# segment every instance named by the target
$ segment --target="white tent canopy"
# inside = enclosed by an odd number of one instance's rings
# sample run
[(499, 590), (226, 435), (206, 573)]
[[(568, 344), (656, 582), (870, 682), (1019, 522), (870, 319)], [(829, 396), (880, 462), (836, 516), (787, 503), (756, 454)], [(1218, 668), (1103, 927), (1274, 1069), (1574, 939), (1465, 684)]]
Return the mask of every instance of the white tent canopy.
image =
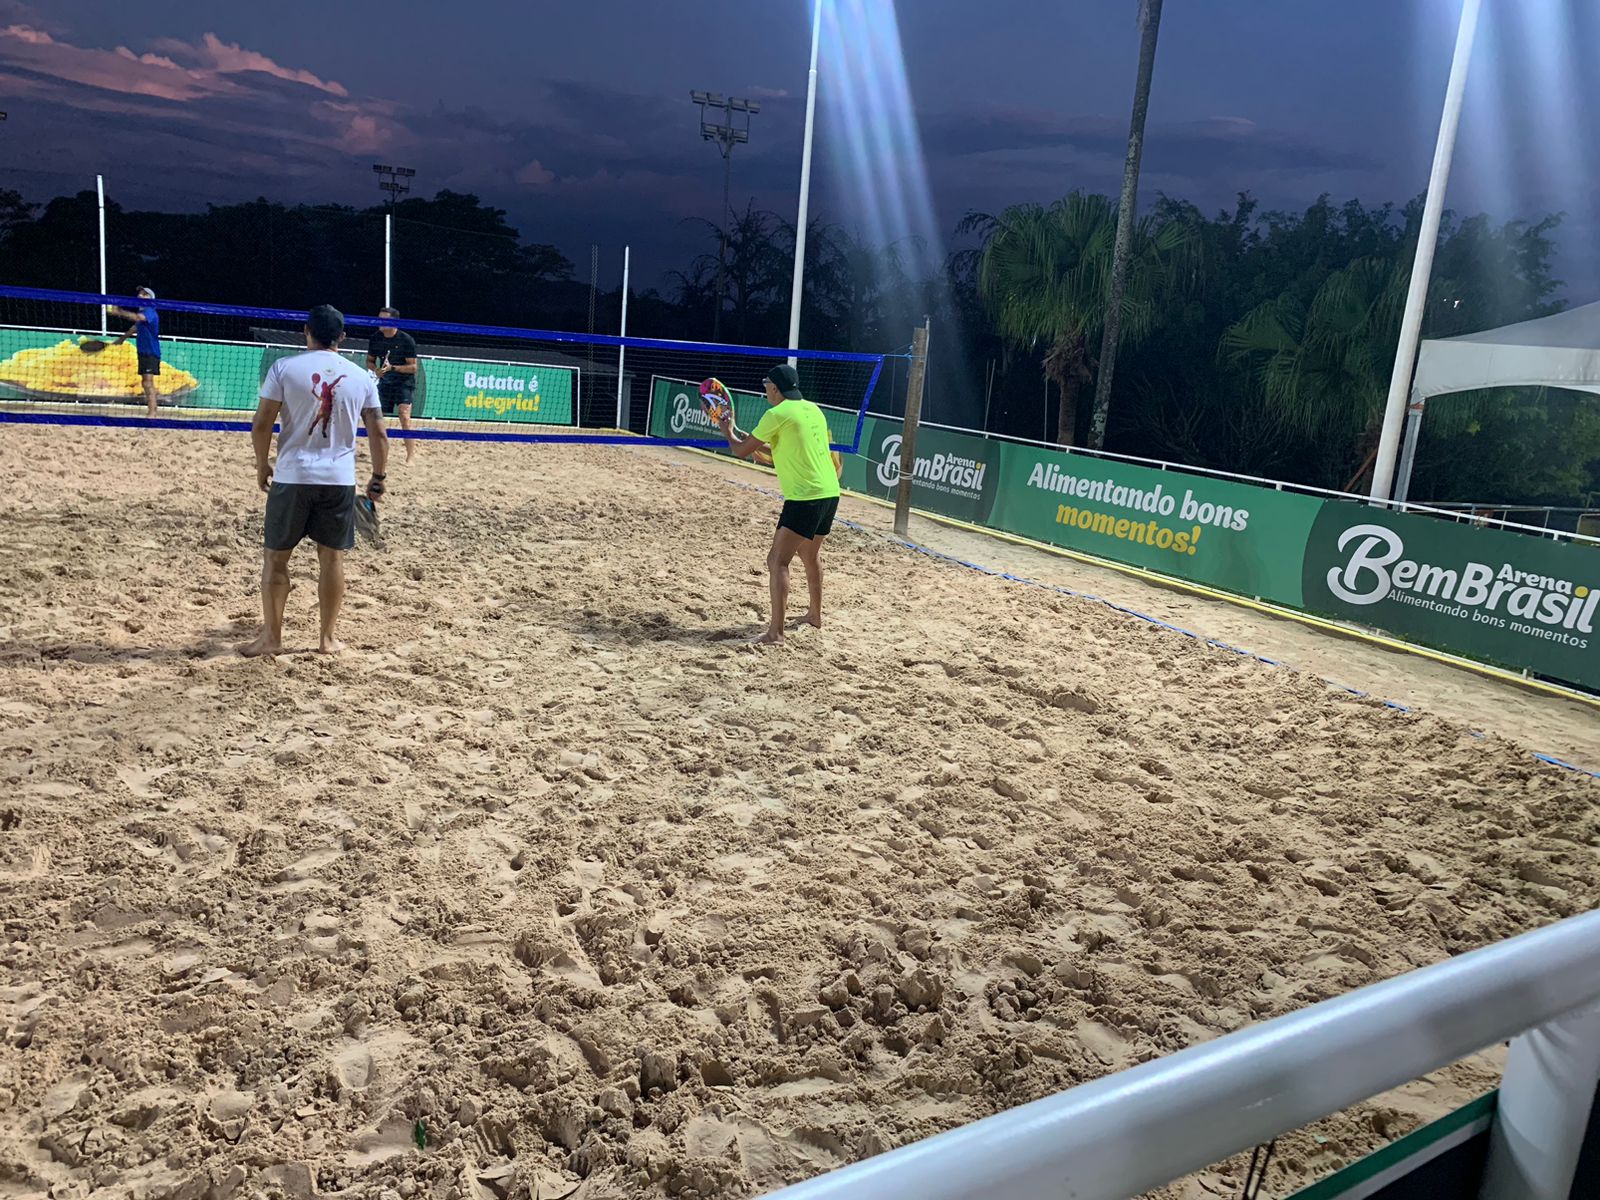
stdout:
[(1413, 402), (1446, 393), (1505, 386), (1549, 386), (1600, 394), (1600, 301), (1549, 316), (1463, 336), (1422, 342), (1412, 389)]
[(1407, 498), (1426, 400), (1436, 395), (1504, 386), (1546, 386), (1600, 394), (1600, 306), (1599, 302), (1540, 318), (1449, 339), (1424, 340), (1420, 346), (1393, 495), (1400, 502)]

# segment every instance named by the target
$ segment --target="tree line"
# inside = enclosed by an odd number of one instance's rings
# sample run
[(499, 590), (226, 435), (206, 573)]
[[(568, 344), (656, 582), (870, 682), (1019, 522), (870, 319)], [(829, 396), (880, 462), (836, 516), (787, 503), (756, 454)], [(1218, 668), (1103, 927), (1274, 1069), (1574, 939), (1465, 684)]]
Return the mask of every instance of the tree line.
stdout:
[[(1422, 207), (1317, 201), (1300, 212), (1267, 211), (1243, 193), (1229, 209), (1209, 215), (1188, 202), (1164, 196), (1131, 228), (1117, 367), (1109, 393), (1093, 404), (1117, 225), (1116, 200), (1076, 191), (1054, 202), (968, 215), (953, 233), (958, 250), (931, 270), (926, 247), (909, 242), (881, 246), (820, 220), (808, 229), (801, 344), (816, 348), (879, 351), (901, 349), (925, 315), (932, 323), (928, 409), (932, 420), (1333, 488), (1360, 488), (1376, 442)], [(301, 308), (331, 295), (382, 298), (382, 208), (281, 204), (261, 199), (185, 213), (108, 210), (110, 275), (115, 287), (147, 284), (163, 295), (266, 307)], [(592, 291), (573, 263), (554, 246), (524, 240), (504, 212), (469, 194), (447, 191), (395, 205), (395, 262), (413, 318), (583, 331), (616, 329), (619, 290)], [(1447, 397), (1431, 405), (1411, 496), (1453, 502), (1582, 504), (1600, 488), (1600, 401), (1573, 393), (1520, 388)], [(715, 322), (719, 243), (727, 239), (723, 340), (781, 346), (787, 338), (794, 224), (751, 204), (722, 224), (694, 222), (705, 249), (630, 300), (629, 330), (646, 336), (708, 340)], [(1552, 235), (1560, 218), (1505, 222), (1449, 215), (1442, 230), (1423, 336), (1444, 337), (1543, 315), (1558, 310)], [(96, 198), (90, 191), (37, 204), (0, 190), (0, 275), (12, 284), (97, 291)]]

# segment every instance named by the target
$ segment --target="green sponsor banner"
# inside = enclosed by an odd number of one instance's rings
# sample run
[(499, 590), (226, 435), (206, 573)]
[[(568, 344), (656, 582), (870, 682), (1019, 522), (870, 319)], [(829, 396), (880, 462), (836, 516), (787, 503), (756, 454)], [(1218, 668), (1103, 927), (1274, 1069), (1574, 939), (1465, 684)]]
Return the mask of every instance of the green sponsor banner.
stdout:
[[(576, 369), (541, 365), (487, 362), (420, 355), (411, 398), (413, 417), (435, 419), (570, 425), (575, 423), (577, 376)], [(262, 357), (261, 376), (276, 359), (302, 351), (294, 347), (271, 347)], [(363, 353), (341, 351), (343, 357), (365, 370)]]
[[(917, 435), (912, 486), (912, 504), (916, 508), (972, 523), (987, 524), (998, 491), (1000, 442), (928, 426), (920, 427)], [(898, 418), (867, 417), (858, 454), (845, 456), (841, 484), (849, 490), (892, 502), (897, 497), (901, 473), (902, 423)]]
[[(114, 344), (115, 333), (103, 340), (114, 343), (95, 353), (85, 353), (78, 345), (86, 336), (0, 328), (0, 396), (49, 403), (144, 403), (133, 338)], [(257, 397), (262, 347), (168, 340), (162, 342), (162, 370), (157, 376), (158, 397), (163, 405), (225, 410), (253, 410)]]
[(1325, 502), (1306, 540), (1303, 562), (1304, 609), (1387, 631), (1406, 639), (1471, 658), (1569, 681), (1590, 688), (1600, 687), (1600, 640), (1595, 629), (1600, 603), (1600, 548), (1416, 515), (1398, 514), (1343, 501)]
[[(413, 415), (439, 419), (572, 425), (575, 421), (578, 372), (572, 368), (422, 357), (413, 396)], [(55, 403), (144, 403), (133, 339), (88, 354), (78, 347), (83, 335), (0, 328), (0, 398)], [(156, 378), (161, 404), (211, 410), (254, 411), (266, 370), (279, 358), (304, 352), (300, 346), (268, 346), (162, 339), (162, 370)], [(341, 352), (357, 371), (366, 369), (363, 353)]]
[(988, 523), (997, 528), (1066, 548), (1224, 590), (1293, 607), (1301, 606), (1301, 551), (1323, 502), (1303, 495), (1016, 444), (990, 442), (1000, 453), (995, 504)]
[(577, 369), (534, 364), (480, 362), (421, 356), (413, 414), (433, 419), (489, 421), (566, 425), (576, 424)]

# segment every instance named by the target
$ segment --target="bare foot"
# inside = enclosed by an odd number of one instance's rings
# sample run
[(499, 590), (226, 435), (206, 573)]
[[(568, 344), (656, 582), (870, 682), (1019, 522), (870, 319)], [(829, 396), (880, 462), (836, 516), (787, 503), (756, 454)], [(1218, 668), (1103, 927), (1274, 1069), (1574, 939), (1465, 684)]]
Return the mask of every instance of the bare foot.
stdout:
[(264, 632), (250, 642), (238, 647), (238, 652), (243, 656), (249, 657), (272, 656), (282, 651), (281, 642), (271, 637)]
[(337, 655), (343, 652), (345, 648), (345, 644), (337, 639), (328, 637), (322, 637), (319, 646), (319, 652), (324, 654)]
[(790, 623), (792, 626), (805, 625), (809, 625), (818, 629), (822, 628), (822, 620), (819, 614), (815, 616), (809, 610), (794, 618)]
[(781, 644), (784, 640), (783, 632), (770, 630), (755, 640), (753, 644), (758, 645), (772, 645)]

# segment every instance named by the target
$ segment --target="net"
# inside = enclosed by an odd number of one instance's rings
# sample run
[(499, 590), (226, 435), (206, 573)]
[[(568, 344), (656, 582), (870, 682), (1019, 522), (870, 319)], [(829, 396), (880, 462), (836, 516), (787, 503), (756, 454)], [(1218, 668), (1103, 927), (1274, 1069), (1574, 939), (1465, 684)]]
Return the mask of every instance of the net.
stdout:
[[(642, 435), (677, 445), (722, 447), (722, 436), (700, 408), (698, 382), (719, 377), (734, 395), (737, 423), (748, 431), (765, 408), (760, 382), (772, 364), (794, 358), (804, 394), (824, 408), (834, 450), (853, 454), (885, 358), (876, 354), (763, 348), (401, 319), (395, 322), (416, 341), (418, 367), (410, 397), (409, 430), (391, 428), (392, 435), (425, 439), (620, 442)], [(302, 311), (0, 286), (0, 421), (247, 429), (266, 371), (278, 358), (304, 350)], [(143, 361), (135, 323), (106, 309), (154, 309), (159, 325), (159, 371)], [(377, 335), (378, 318), (347, 315), (347, 338), (341, 351), (357, 369), (369, 369), (368, 339)], [(142, 373), (152, 376), (158, 405), (155, 418), (143, 416), (147, 400)]]

